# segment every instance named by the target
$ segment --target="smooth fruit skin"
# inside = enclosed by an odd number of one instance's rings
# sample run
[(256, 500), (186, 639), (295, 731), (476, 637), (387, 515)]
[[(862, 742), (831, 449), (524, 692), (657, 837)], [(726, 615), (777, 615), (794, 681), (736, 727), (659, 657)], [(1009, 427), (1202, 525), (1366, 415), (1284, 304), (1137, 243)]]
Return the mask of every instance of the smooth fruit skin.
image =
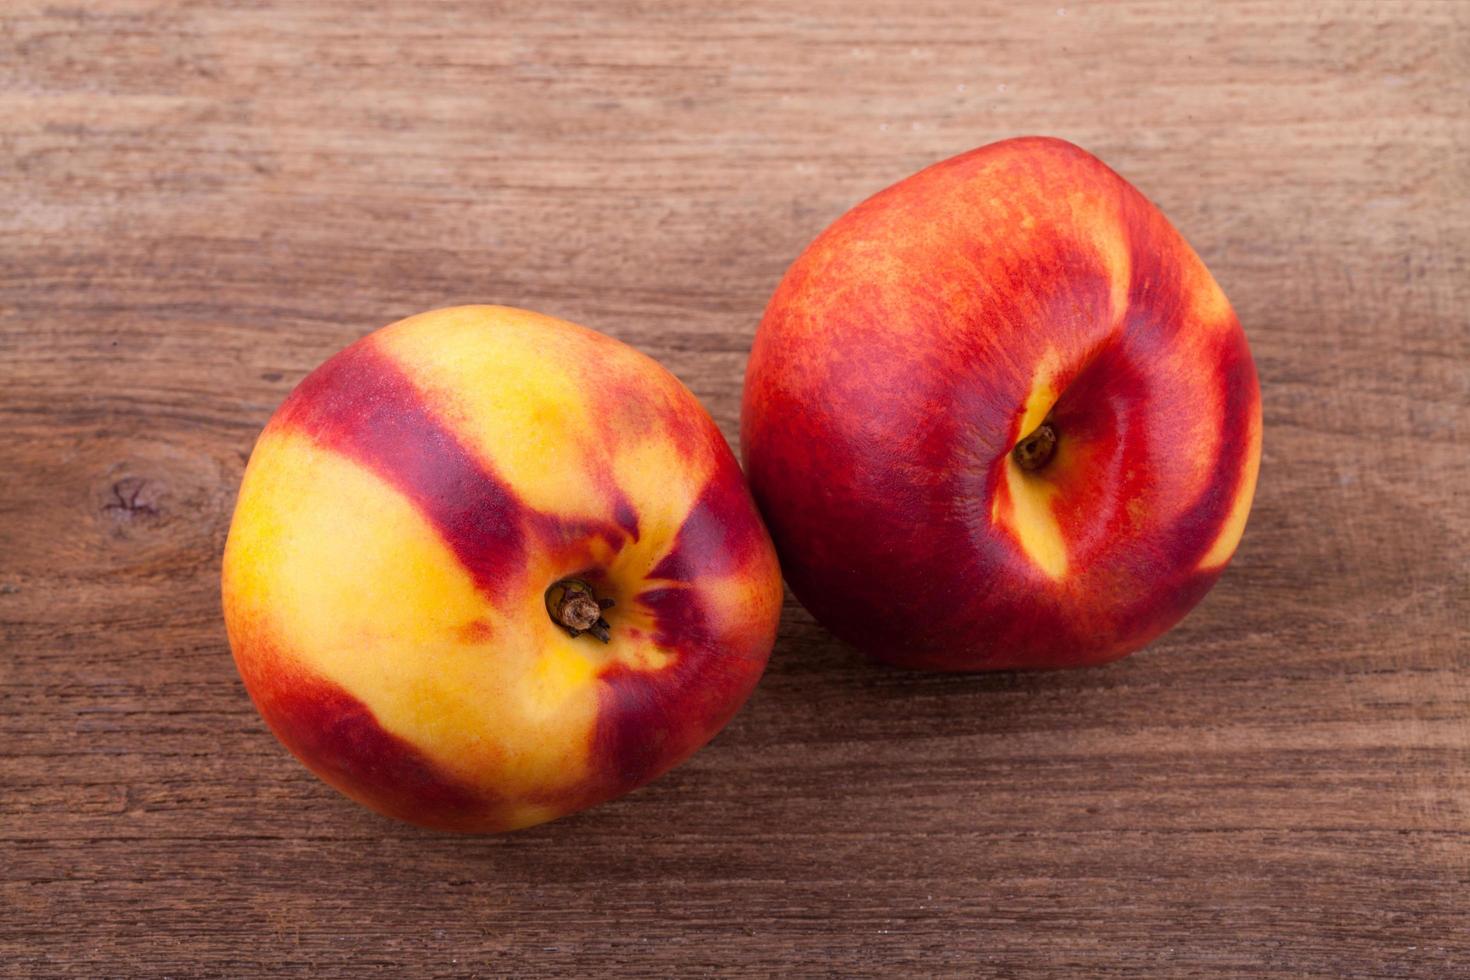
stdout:
[[(772, 649), (782, 596), (779, 568), (736, 461), (715, 425), (687, 388), (654, 361), (618, 341), (573, 324), (521, 310), (483, 306), (437, 310), (389, 325), (337, 354), (303, 380), (266, 426), (247, 466), (223, 561), (223, 607), (237, 667), (257, 708), (281, 741), (324, 781), (381, 813), (434, 828), (480, 832), (529, 826), (626, 793), (682, 761), (721, 729), (751, 693)], [(586, 634), (574, 638), (550, 619), (545, 601), (547, 586), (575, 574), (615, 601), (607, 646)]]
[[(1196, 254), (1150, 202), (1096, 158), (1061, 139), (1023, 138), (994, 143), (935, 165), (863, 201), (820, 235), (786, 272), (759, 327), (746, 377), (740, 440), (748, 475), (795, 595), (822, 624), (866, 652), (901, 665), (946, 670), (1065, 667), (1105, 663), (1136, 650), (1172, 626), (1207, 593), (1236, 549), (1249, 512), (1260, 457), (1261, 410), (1257, 377), (1246, 339), (1228, 301)], [(1056, 454), (1044, 468), (1028, 473), (1012, 457), (1015, 445), (1049, 418), (1057, 433)]]

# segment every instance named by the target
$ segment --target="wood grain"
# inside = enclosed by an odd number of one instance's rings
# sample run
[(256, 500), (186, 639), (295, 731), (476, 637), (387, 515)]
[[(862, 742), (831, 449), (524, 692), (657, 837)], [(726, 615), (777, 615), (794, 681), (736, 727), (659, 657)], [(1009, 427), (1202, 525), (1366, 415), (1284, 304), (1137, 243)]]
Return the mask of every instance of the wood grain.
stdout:
[[(806, 3), (802, 4), (6, 2), (0, 20), (0, 973), (7, 976), (977, 975), (1059, 977), (1470, 977), (1470, 19), (1467, 3), (1216, 4)], [(285, 755), (252, 710), (232, 669), (217, 601), (218, 563), (236, 485), (256, 431), (306, 370), (360, 333), (414, 311), (468, 300), (513, 303), (594, 325), (660, 358), (694, 389), (733, 439), (745, 351), (783, 267), (820, 228), (859, 199), (931, 161), (1016, 133), (1060, 134), (1094, 150), (1163, 206), (1216, 272), (1246, 325), (1264, 384), (1266, 435), (1261, 491), (1240, 554), (1218, 588), (1183, 625), (1138, 657), (1099, 671), (964, 678), (907, 673), (863, 663), (790, 605), (767, 680), (733, 725), (691, 763), (629, 799), (508, 838), (458, 839), (397, 826), (345, 802)]]

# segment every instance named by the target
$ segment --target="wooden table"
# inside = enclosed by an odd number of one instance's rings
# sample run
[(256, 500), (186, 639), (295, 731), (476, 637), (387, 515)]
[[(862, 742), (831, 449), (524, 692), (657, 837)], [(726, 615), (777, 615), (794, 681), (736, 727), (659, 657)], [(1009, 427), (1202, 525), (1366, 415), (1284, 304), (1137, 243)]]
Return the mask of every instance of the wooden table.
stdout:
[[(609, 4), (6, 2), (0, 24), (0, 976), (919, 975), (1090, 977), (1470, 977), (1470, 3), (1026, 6), (998, 3)], [(786, 264), (822, 226), (864, 196), (934, 160), (1010, 134), (1061, 134), (1097, 152), (1163, 206), (1205, 258), (1237, 306), (1262, 374), (1267, 435), (1260, 491), (1241, 551), (1219, 586), (1182, 626), (1132, 660), (1089, 672), (951, 677), (871, 666), (789, 604), (770, 671), (749, 706), (712, 745), (675, 773), (617, 803), (510, 837), (456, 838), (399, 826), (346, 802), (288, 757), (253, 711), (233, 670), (217, 600), (219, 558), (242, 466), (263, 420), (310, 367), (365, 331), (420, 309), (478, 300), (526, 306), (596, 326), (658, 357), (694, 389), (733, 440), (744, 359), (763, 305)]]

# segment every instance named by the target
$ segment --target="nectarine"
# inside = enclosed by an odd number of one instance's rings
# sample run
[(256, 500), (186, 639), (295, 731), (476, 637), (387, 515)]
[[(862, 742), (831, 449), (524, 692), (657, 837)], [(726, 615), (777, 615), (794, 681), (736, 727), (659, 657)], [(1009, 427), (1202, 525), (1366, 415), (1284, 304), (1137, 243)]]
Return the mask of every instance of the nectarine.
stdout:
[(440, 829), (493, 832), (537, 823), (630, 791), (685, 759), (728, 721), (757, 683), (771, 649), (782, 596), (777, 560), (730, 449), (692, 394), (656, 362), (613, 339), (563, 321), (503, 307), (461, 307), (411, 317), (355, 342), (306, 377), (274, 415), (256, 445), (243, 481), (223, 563), (224, 611), (238, 669), (258, 709), (280, 740), (327, 783), (382, 813)]
[(1251, 505), (1260, 453), (1261, 411), (1256, 373), (1244, 334), (1226, 297), (1196, 254), (1153, 204), (1095, 157), (1060, 139), (1028, 138), (996, 143), (934, 165), (859, 204), (820, 235), (787, 270), (760, 324), (746, 375), (741, 434), (747, 472), (794, 593), (819, 621), (861, 649), (901, 665), (950, 670), (1075, 666), (1106, 662), (1134, 651), (1173, 625), (1209, 590), (1236, 549)]

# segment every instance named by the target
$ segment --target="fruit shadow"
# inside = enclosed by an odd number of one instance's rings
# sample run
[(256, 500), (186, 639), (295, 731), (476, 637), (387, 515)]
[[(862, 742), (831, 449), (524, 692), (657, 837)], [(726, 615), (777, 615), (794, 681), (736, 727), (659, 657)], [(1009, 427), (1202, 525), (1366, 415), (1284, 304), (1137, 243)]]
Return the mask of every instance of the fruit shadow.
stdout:
[(949, 673), (908, 669), (873, 660), (827, 632), (803, 610), (789, 603), (782, 622), (782, 633), (755, 707), (775, 727), (785, 727), (788, 736), (806, 745), (882, 746), (881, 756), (898, 761), (906, 752), (937, 751), (949, 745), (970, 753), (974, 739), (1001, 746), (1044, 735), (1053, 744), (1062, 745), (1098, 726), (1120, 723), (1119, 714), (1134, 711), (1149, 673), (1147, 661), (1123, 661), (1102, 667), (1065, 670), (1015, 670), (966, 673)]

